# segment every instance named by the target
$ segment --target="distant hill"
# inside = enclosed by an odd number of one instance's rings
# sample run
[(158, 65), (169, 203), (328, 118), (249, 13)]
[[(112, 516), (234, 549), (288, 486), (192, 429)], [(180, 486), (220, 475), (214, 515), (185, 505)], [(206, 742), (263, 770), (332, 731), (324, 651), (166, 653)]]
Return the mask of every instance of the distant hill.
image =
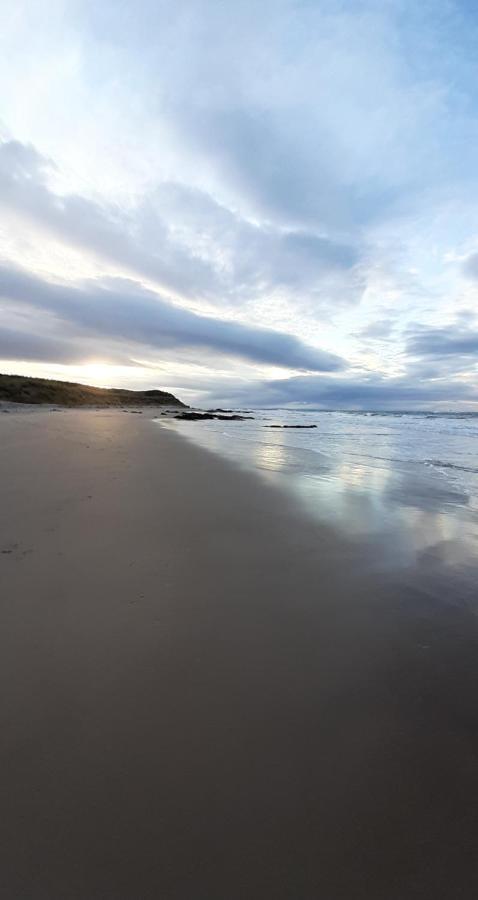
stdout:
[(107, 389), (74, 383), (37, 378), (0, 374), (0, 401), (30, 404), (51, 404), (72, 407), (91, 405), (102, 406), (170, 406), (185, 407), (187, 406), (170, 393), (159, 390), (137, 391), (118, 389)]

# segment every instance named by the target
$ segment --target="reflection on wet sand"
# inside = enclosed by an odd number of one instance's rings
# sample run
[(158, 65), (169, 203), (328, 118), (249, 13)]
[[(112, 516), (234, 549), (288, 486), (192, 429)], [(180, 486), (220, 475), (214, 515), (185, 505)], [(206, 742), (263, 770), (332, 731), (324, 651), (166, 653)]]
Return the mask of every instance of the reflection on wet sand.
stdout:
[(275, 442), (259, 443), (253, 447), (253, 458), (258, 469), (264, 469), (267, 471), (279, 472), (284, 471), (287, 467), (287, 459), (288, 453), (287, 449), (281, 441), (278, 435)]
[[(478, 518), (470, 506), (470, 496), (463, 487), (433, 468), (399, 460), (394, 456), (393, 436), (386, 432), (373, 432), (371, 447), (364, 445), (365, 437), (355, 440), (347, 431), (338, 445), (335, 453), (320, 450), (328, 435), (292, 435), (280, 430), (268, 432), (266, 440), (252, 423), (234, 432), (215, 427), (189, 427), (182, 423), (179, 431), (190, 439), (261, 473), (262, 477), (293, 494), (309, 515), (339, 530), (350, 539), (364, 543), (372, 554), (374, 568), (409, 567), (419, 562), (425, 555), (451, 568), (462, 569), (474, 564), (478, 548)], [(380, 457), (372, 453), (374, 440), (380, 445)]]

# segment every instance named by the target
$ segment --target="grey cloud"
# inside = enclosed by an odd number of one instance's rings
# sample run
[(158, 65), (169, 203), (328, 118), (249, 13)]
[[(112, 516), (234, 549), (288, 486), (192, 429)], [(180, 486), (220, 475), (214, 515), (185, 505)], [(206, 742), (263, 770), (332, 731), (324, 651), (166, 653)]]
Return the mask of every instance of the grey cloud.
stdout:
[[(15, 324), (15, 316), (12, 322), (8, 323), (11, 307), (0, 302), (0, 318), (5, 319), (5, 324), (0, 325), (0, 359), (25, 362), (30, 361), (79, 365), (93, 360), (100, 360), (104, 363), (120, 365), (130, 365), (136, 346), (102, 337), (97, 338), (84, 328), (76, 327), (69, 322), (64, 322), (39, 310), (29, 322), (24, 320), (21, 324)], [(31, 307), (24, 307), (28, 312), (32, 312)]]
[(397, 378), (391, 379), (376, 377), (371, 378), (303, 375), (290, 378), (258, 383), (249, 386), (226, 390), (221, 394), (213, 393), (213, 397), (225, 402), (251, 404), (255, 406), (276, 406), (292, 404), (307, 404), (308, 406), (329, 409), (399, 409), (430, 408), (437, 404), (454, 404), (459, 401), (478, 403), (478, 390), (470, 385), (456, 382), (442, 383), (424, 382), (420, 384), (413, 380), (405, 378)]
[(135, 208), (128, 211), (115, 207), (103, 206), (75, 194), (59, 196), (48, 187), (50, 161), (41, 157), (34, 148), (11, 140), (0, 145), (0, 203), (30, 219), (68, 244), (79, 247), (127, 271), (155, 281), (166, 291), (180, 297), (204, 299), (215, 304), (247, 300), (278, 289), (316, 294), (326, 279), (333, 275), (343, 288), (343, 279), (358, 261), (358, 247), (346, 242), (332, 240), (321, 234), (303, 230), (289, 231), (246, 221), (222, 206), (205, 192), (179, 185), (163, 184), (140, 200)]
[[(198, 110), (193, 108), (188, 109), (188, 117), (182, 121), (176, 110), (177, 121), (187, 132), (189, 138), (214, 156), (227, 181), (232, 181), (262, 213), (284, 222), (301, 226), (329, 224), (338, 227), (350, 222), (350, 197), (337, 191), (326, 154), (320, 146), (320, 135), (316, 135), (317, 147), (313, 158), (291, 133), (286, 122), (273, 116), (269, 110), (255, 111), (242, 108)], [(221, 134), (220, 141), (211, 139)], [(317, 185), (317, 169), (321, 177)]]
[[(275, 223), (299, 228), (353, 230), (371, 219), (386, 215), (425, 184), (430, 184), (456, 161), (446, 159), (450, 141), (440, 140), (441, 154), (436, 153), (438, 138), (447, 138), (440, 78), (446, 46), (446, 29), (426, 21), (426, 40), (420, 42), (424, 25), (419, 10), (408, 9), (405, 29), (400, 27), (394, 3), (295, 3), (187, 4), (179, 3), (168, 21), (167, 42), (174, 41), (175, 53), (158, 54), (157, 35), (161, 30), (162, 10), (150, 11), (157, 28), (141, 35), (141, 62), (149, 78), (158, 78), (157, 108), (178, 136), (178, 146), (186, 146), (206, 179), (213, 167), (212, 179), (236, 198), (238, 204)], [(135, 39), (127, 37), (128, 10), (111, 24), (122, 34), (125, 61), (137, 73)], [(423, 42), (428, 47), (427, 78), (410, 69), (407, 57), (423, 56)], [(204, 52), (204, 35), (208, 38), (208, 53)]]
[(409, 338), (406, 346), (408, 354), (419, 357), (423, 356), (440, 358), (447, 357), (474, 357), (478, 360), (478, 331), (464, 328), (459, 325), (454, 325), (447, 328), (436, 328), (416, 327)]
[(456, 321), (468, 326), (473, 324), (478, 324), (478, 314), (477, 310), (472, 309), (468, 308), (464, 308), (456, 311), (455, 317)]
[(478, 280), (478, 253), (472, 253), (464, 262), (462, 267), (464, 275), (472, 280)]
[(67, 363), (84, 362), (86, 353), (71, 341), (66, 339), (54, 338), (48, 335), (39, 335), (12, 328), (0, 327), (0, 359), (20, 361), (35, 361)]
[[(193, 284), (199, 294), (214, 285), (215, 274), (207, 264), (173, 244), (166, 228), (157, 215), (149, 222), (147, 205), (135, 217), (118, 208), (105, 207), (75, 194), (59, 196), (48, 188), (48, 173), (52, 163), (39, 155), (35, 148), (13, 141), (0, 143), (0, 204), (31, 219), (41, 227), (48, 230), (65, 243), (84, 248), (96, 255), (149, 278), (155, 279), (173, 292), (190, 292)], [(143, 248), (149, 244), (149, 252)]]
[(257, 224), (243, 219), (204, 192), (184, 185), (168, 183), (160, 186), (152, 199), (162, 211), (174, 230), (178, 240), (185, 239), (189, 245), (201, 248), (201, 252), (213, 262), (219, 253), (219, 267), (225, 297), (244, 300), (283, 290), (299, 302), (305, 297), (322, 295), (325, 300), (329, 299), (331, 291), (335, 286), (335, 298), (343, 302), (350, 302), (350, 287), (358, 284), (357, 266), (361, 251), (359, 244), (335, 240), (311, 231), (279, 229), (269, 224)]
[(393, 319), (380, 319), (373, 322), (358, 331), (357, 333), (361, 338), (376, 340), (389, 339), (394, 329), (396, 324)]
[(343, 368), (343, 362), (338, 356), (313, 348), (290, 334), (263, 328), (256, 328), (238, 323), (199, 315), (167, 302), (156, 293), (145, 289), (134, 282), (122, 279), (90, 280), (80, 286), (72, 286), (53, 284), (19, 270), (0, 267), (0, 293), (7, 300), (20, 302), (52, 313), (64, 320), (90, 330), (92, 334), (159, 348), (182, 347), (201, 348), (263, 364), (270, 364), (288, 368), (315, 371), (332, 371)]

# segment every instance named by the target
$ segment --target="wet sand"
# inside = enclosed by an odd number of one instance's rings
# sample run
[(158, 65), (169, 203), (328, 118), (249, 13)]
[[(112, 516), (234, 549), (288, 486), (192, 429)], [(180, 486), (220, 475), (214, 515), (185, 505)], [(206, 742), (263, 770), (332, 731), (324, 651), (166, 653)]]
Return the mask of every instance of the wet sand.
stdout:
[(436, 559), (423, 560), (416, 570), (379, 575), (373, 572), (373, 547), (359, 546), (307, 518), (286, 496), (149, 421), (148, 415), (83, 410), (0, 415), (0, 692), (0, 896), (10, 900), (394, 900), (475, 898), (478, 890), (478, 635), (475, 611), (453, 574)]

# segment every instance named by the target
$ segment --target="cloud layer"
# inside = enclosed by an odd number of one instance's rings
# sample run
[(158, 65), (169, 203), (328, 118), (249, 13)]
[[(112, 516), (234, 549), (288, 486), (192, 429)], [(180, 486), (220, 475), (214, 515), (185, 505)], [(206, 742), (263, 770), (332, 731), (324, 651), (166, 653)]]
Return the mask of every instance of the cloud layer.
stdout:
[(472, 8), (456, 0), (415, 4), (404, 0), (326, 0), (320, 3), (273, 0), (225, 4), (211, 0), (179, 0), (174, 5), (141, 0), (133, 7), (110, 2), (78, 4), (65, 0), (43, 5), (21, 0), (5, 14), (0, 42), (0, 256), (2, 287), (0, 303), (0, 364), (77, 366), (92, 358), (131, 368), (147, 385), (177, 357), (182, 368), (174, 388), (189, 390), (199, 368), (211, 400), (251, 388), (262, 401), (343, 404), (474, 403), (477, 372), (478, 233), (476, 226), (477, 186), (474, 149), (478, 136), (474, 66), (478, 21)]
[[(316, 371), (334, 371), (343, 367), (343, 363), (338, 356), (315, 349), (290, 335), (269, 329), (247, 326), (239, 323), (196, 314), (166, 301), (157, 294), (141, 287), (135, 282), (118, 279), (88, 282), (81, 286), (73, 286), (54, 284), (16, 269), (0, 268), (0, 298), (18, 304), (24, 304), (52, 315), (63, 322), (85, 330), (88, 334), (133, 342), (143, 347), (156, 349), (181, 347), (205, 349), (259, 363), (293, 369)], [(25, 353), (29, 344), (25, 342)]]

